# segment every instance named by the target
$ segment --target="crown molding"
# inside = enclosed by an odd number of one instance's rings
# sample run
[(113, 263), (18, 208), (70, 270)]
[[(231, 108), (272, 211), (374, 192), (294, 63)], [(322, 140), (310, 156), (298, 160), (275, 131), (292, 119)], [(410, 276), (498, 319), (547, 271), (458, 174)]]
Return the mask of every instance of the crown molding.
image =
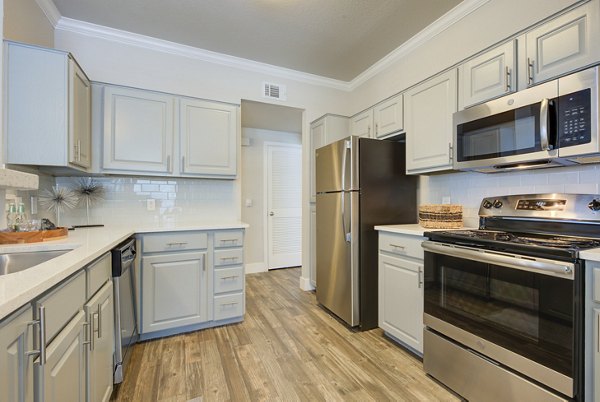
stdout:
[(406, 42), (385, 56), (348, 83), (349, 90), (352, 91), (364, 83), (389, 67), (400, 59), (406, 56), (414, 50), (443, 32), (451, 26), (489, 2), (491, 0), (465, 0), (429, 25)]
[(161, 52), (185, 57), (220, 65), (274, 76), (320, 86), (348, 91), (348, 82), (332, 79), (281, 67), (215, 52), (138, 34), (63, 17), (61, 17), (55, 27), (56, 30), (62, 30), (124, 44)]
[(35, 0), (38, 5), (44, 13), (51, 24), (55, 27), (62, 16), (52, 0)]
[(168, 41), (73, 19), (62, 17), (52, 0), (36, 0), (36, 1), (56, 30), (61, 30), (133, 46), (199, 60), (215, 64), (269, 75), (305, 83), (349, 92), (355, 89), (386, 69), (396, 62), (441, 33), (491, 0), (465, 0), (428, 26), (406, 42), (388, 54), (350, 81), (338, 80), (232, 56), (197, 48)]

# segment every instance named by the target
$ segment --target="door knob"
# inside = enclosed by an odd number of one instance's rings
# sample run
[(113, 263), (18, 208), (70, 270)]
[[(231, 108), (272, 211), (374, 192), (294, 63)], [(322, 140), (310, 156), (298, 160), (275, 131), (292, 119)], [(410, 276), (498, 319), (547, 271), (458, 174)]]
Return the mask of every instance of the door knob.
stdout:
[(274, 212), (270, 212), (269, 215), (270, 216), (274, 216)]

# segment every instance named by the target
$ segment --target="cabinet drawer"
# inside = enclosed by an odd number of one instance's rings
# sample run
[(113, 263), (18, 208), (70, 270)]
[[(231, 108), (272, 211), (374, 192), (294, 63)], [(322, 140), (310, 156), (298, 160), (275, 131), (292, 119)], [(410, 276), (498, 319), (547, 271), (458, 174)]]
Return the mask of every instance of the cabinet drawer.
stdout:
[(46, 342), (49, 343), (69, 321), (73, 317), (80, 311), (86, 299), (86, 275), (85, 271), (81, 271), (74, 277), (68, 280), (67, 282), (43, 297), (34, 302), (34, 313), (35, 319), (39, 319), (38, 312), (38, 308), (41, 304), (45, 307), (46, 321)]
[(237, 247), (243, 245), (243, 231), (235, 230), (237, 231), (221, 231), (215, 232), (214, 239), (214, 248)]
[(239, 248), (235, 249), (228, 249), (216, 250), (214, 253), (214, 266), (237, 265), (243, 262), (243, 249)]
[(244, 281), (244, 274), (243, 267), (234, 267), (228, 268), (216, 269), (214, 273), (214, 293), (220, 293), (236, 291), (240, 291), (243, 289)]
[(383, 232), (380, 232), (379, 237), (379, 250), (396, 255), (410, 257), (420, 259), (424, 259), (424, 252), (420, 244), (426, 239), (420, 236), (415, 236), (400, 234), (391, 234)]
[(242, 316), (244, 312), (244, 306), (243, 304), (244, 300), (243, 293), (236, 293), (238, 294), (215, 296), (214, 299), (214, 320), (216, 321), (236, 317)]
[(86, 267), (87, 277), (87, 299), (91, 298), (112, 276), (112, 264), (111, 255), (108, 253)]
[(167, 233), (163, 233), (144, 235), (142, 238), (142, 251), (145, 253), (151, 252), (174, 251), (200, 249), (207, 249), (208, 237), (206, 233), (174, 232), (169, 232)]

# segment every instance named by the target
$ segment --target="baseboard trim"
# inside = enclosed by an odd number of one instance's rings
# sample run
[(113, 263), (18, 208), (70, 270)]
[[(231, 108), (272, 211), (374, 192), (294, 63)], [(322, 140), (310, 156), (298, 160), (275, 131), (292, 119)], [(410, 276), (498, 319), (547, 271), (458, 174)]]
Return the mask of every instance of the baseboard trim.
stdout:
[(251, 263), (245, 264), (245, 273), (248, 274), (267, 272), (267, 268), (265, 263), (263, 262), (259, 262), (257, 263)]
[(311, 291), (316, 289), (311, 285), (310, 280), (310, 278), (302, 277), (302, 275), (299, 279), (299, 283), (300, 289), (306, 291)]

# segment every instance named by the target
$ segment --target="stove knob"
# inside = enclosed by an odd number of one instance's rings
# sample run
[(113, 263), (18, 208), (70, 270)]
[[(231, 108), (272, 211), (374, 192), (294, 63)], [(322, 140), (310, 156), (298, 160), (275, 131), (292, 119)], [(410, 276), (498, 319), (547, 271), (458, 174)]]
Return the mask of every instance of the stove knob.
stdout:
[(493, 204), (493, 207), (496, 208), (501, 208), (503, 205), (502, 201), (498, 200), (495, 200)]
[(483, 208), (487, 209), (491, 208), (493, 204), (489, 200), (485, 200), (482, 205), (483, 207)]
[(600, 211), (600, 200), (596, 199), (594, 199), (588, 204), (588, 208), (593, 211)]

